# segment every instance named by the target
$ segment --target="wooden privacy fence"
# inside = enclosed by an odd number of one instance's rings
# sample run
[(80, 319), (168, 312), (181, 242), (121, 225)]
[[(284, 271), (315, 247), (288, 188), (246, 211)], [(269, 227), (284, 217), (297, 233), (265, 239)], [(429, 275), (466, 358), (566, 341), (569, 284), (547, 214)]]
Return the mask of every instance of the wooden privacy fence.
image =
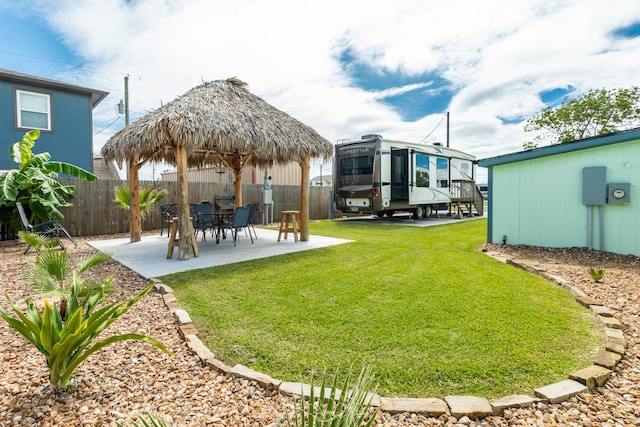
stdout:
[[(116, 186), (127, 185), (127, 181), (113, 180), (101, 180), (90, 182), (68, 178), (58, 180), (65, 185), (74, 185), (76, 189), (72, 208), (62, 208), (64, 219), (60, 221), (72, 236), (88, 236), (129, 232), (129, 211), (117, 206), (114, 201), (114, 190)], [(155, 188), (167, 190), (167, 194), (142, 221), (142, 230), (161, 229), (160, 204), (177, 203), (177, 183), (164, 181), (140, 181), (140, 188), (150, 185)], [(282, 210), (298, 210), (300, 206), (300, 186), (272, 185), (273, 215), (274, 222), (279, 222)], [(189, 200), (191, 204), (207, 200), (213, 203), (215, 195), (233, 194), (233, 185), (229, 184), (201, 182), (189, 182)], [(311, 220), (325, 219), (329, 218), (329, 195), (332, 187), (310, 186), (310, 209), (309, 216)], [(261, 215), (264, 209), (262, 185), (248, 184), (243, 186), (243, 204), (258, 203)]]

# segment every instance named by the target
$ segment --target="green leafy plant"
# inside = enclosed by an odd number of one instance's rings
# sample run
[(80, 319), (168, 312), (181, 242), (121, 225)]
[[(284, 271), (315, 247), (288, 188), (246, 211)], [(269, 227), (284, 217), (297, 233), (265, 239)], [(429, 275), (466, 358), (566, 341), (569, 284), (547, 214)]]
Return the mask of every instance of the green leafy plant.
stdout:
[(17, 231), (18, 238), (29, 246), (35, 248), (36, 252), (44, 248), (49, 249), (56, 248), (59, 244), (59, 238), (54, 238), (27, 231)]
[(117, 273), (117, 269), (109, 278), (101, 282), (91, 282), (89, 278), (80, 275), (93, 267), (111, 258), (112, 254), (100, 252), (79, 257), (73, 263), (67, 250), (55, 250), (54, 244), (56, 239), (51, 239), (26, 232), (18, 232), (19, 238), (35, 247), (37, 256), (35, 262), (31, 263), (31, 268), (27, 269), (22, 278), (31, 285), (36, 294), (43, 297), (58, 297), (60, 302), (59, 309), (62, 319), (65, 320), (67, 303), (73, 289), (76, 288), (81, 298), (100, 288), (105, 291), (110, 290), (112, 280)]
[(593, 280), (597, 283), (601, 283), (603, 278), (604, 278), (605, 272), (603, 269), (598, 269), (596, 270), (595, 268), (591, 267), (588, 271)]
[(63, 185), (56, 180), (59, 173), (65, 174), (89, 181), (94, 181), (98, 178), (91, 173), (79, 167), (65, 162), (51, 161), (50, 153), (33, 154), (33, 147), (40, 134), (38, 128), (25, 133), (21, 141), (12, 145), (9, 150), (10, 158), (18, 165), (18, 169), (11, 169), (0, 177), (0, 219), (5, 222), (9, 222), (16, 231), (22, 229), (22, 224), (16, 212), (16, 202), (21, 202), (28, 210), (31, 223), (40, 223), (52, 219), (62, 219), (63, 215), (58, 208), (72, 206), (68, 201), (73, 195), (76, 187), (69, 185)]
[[(140, 204), (140, 213), (141, 217), (145, 216), (150, 212), (151, 212), (155, 204), (163, 198), (168, 192), (164, 189), (156, 189), (151, 186), (146, 186), (140, 190), (140, 194), (139, 198)], [(115, 201), (118, 206), (126, 209), (130, 209), (130, 187), (126, 185), (116, 187), (114, 191)]]
[[(147, 414), (147, 419), (141, 416), (139, 421), (133, 421), (128, 425), (131, 427), (169, 427), (175, 425), (175, 424), (171, 422), (166, 420), (162, 417), (158, 415)], [(115, 424), (120, 427), (124, 427), (124, 425), (120, 423)]]
[[(319, 427), (323, 426), (340, 427), (358, 427), (363, 426), (368, 427), (372, 425), (379, 411), (379, 407), (369, 414), (373, 397), (368, 391), (371, 386), (373, 375), (370, 367), (363, 367), (355, 385), (350, 390), (351, 371), (346, 375), (341, 391), (338, 387), (338, 374), (334, 376), (331, 387), (327, 390), (327, 374), (323, 375), (318, 398), (316, 403), (313, 381), (311, 383), (309, 399), (305, 404), (304, 395), (300, 399), (300, 404), (294, 405), (294, 422), (287, 414), (286, 423), (287, 427)], [(365, 422), (368, 415), (369, 419)]]
[(44, 355), (50, 371), (49, 377), (52, 392), (56, 392), (67, 387), (72, 375), (78, 366), (91, 355), (102, 348), (119, 341), (132, 340), (139, 340), (148, 342), (162, 351), (170, 355), (172, 354), (163, 344), (151, 337), (137, 333), (114, 335), (99, 341), (93, 342), (104, 330), (124, 314), (138, 301), (152, 289), (153, 283), (125, 303), (124, 301), (109, 303), (98, 308), (98, 304), (102, 302), (104, 295), (102, 287), (98, 287), (95, 292), (80, 298), (77, 282), (72, 282), (70, 295), (66, 309), (66, 320), (63, 320), (58, 306), (45, 300), (42, 314), (31, 299), (26, 300), (26, 314), (21, 312), (14, 301), (5, 293), (5, 296), (16, 318), (8, 311), (0, 308), (0, 316), (12, 327), (29, 341)]

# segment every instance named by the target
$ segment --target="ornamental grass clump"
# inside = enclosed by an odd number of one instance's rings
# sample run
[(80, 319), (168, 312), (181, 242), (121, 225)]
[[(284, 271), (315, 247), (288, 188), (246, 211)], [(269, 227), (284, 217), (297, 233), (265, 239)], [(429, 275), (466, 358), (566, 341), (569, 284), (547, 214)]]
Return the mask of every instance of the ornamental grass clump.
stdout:
[(338, 427), (371, 427), (379, 411), (379, 406), (371, 413), (370, 409), (372, 404), (373, 394), (368, 391), (371, 387), (373, 376), (372, 369), (364, 366), (355, 384), (350, 390), (351, 371), (347, 373), (341, 389), (338, 389), (338, 374), (334, 376), (330, 390), (327, 386), (327, 374), (323, 375), (319, 395), (316, 402), (315, 389), (312, 378), (309, 399), (306, 403), (302, 393), (299, 402), (294, 405), (294, 420), (292, 421), (287, 412), (286, 427), (321, 427), (325, 426)]

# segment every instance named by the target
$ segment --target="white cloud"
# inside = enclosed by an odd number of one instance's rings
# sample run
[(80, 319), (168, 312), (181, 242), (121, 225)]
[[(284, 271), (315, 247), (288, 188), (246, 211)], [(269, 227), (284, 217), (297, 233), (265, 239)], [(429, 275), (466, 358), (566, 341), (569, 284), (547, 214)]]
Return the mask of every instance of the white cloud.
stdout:
[[(633, 23), (640, 14), (640, 1), (620, 0), (614, 4), (601, 0), (491, 1), (352, 1), (330, 0), (319, 2), (287, 0), (255, 1), (171, 0), (103, 1), (60, 0), (53, 6), (47, 1), (37, 2), (49, 23), (72, 49), (89, 63), (73, 77), (92, 87), (112, 93), (95, 112), (96, 128), (115, 119), (114, 106), (123, 96), (123, 76), (130, 74), (130, 104), (133, 118), (175, 98), (201, 82), (235, 76), (247, 82), (251, 91), (265, 100), (318, 130), (327, 139), (355, 138), (368, 133), (380, 133), (389, 138), (419, 141), (443, 118), (439, 113), (408, 123), (388, 105), (377, 102), (382, 97), (412, 88), (397, 86), (371, 93), (357, 87), (336, 59), (345, 49), (376, 71), (399, 72), (414, 77), (434, 73), (448, 79), (456, 92), (450, 103), (452, 145), (482, 158), (520, 149), (525, 138), (521, 125), (505, 124), (498, 118), (513, 119), (530, 116), (544, 107), (538, 94), (557, 87), (573, 86), (580, 92), (599, 87), (628, 87), (637, 83), (637, 59), (640, 55), (640, 39), (613, 40), (611, 30)], [(440, 126), (432, 137), (444, 142), (445, 126)], [(109, 132), (96, 137), (96, 147), (105, 142)]]

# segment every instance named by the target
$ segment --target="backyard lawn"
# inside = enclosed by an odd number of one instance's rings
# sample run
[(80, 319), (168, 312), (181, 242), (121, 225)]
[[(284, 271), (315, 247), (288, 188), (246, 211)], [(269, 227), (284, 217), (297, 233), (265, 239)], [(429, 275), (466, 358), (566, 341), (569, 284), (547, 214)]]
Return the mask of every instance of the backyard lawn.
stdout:
[(311, 240), (314, 234), (351, 239), (355, 242), (309, 251), (171, 275), (163, 278), (189, 313), (204, 343), (227, 365), (242, 364), (281, 380), (309, 382), (310, 376), (345, 371), (353, 366), (357, 372), (362, 364), (372, 365), (379, 394), (390, 397), (437, 397), (468, 394), (494, 398), (516, 393), (532, 393), (532, 389), (567, 378), (568, 373), (588, 366), (603, 343), (602, 332), (590, 311), (577, 304), (565, 290), (532, 274), (494, 260), (480, 251), (486, 236), (486, 220), (482, 219), (449, 225), (419, 228), (399, 225), (383, 225), (376, 221), (325, 221), (310, 223)]

